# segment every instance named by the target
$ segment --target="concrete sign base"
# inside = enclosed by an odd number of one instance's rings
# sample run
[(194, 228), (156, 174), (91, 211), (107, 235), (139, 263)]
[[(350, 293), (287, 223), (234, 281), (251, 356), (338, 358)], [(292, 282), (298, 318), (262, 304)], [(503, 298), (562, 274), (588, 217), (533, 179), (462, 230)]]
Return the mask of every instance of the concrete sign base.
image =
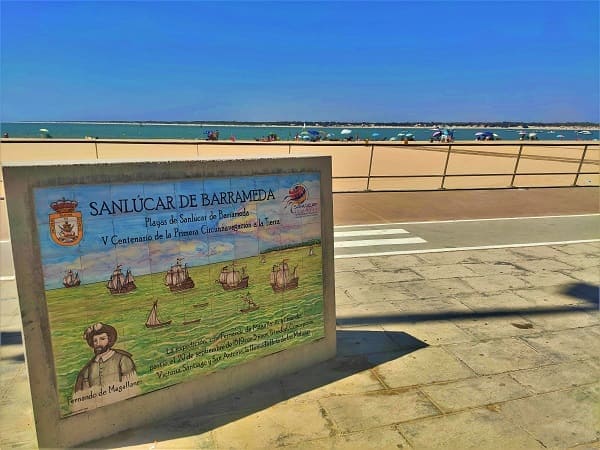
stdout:
[(335, 325), (331, 161), (329, 157), (240, 160), (147, 162), (29, 166), (9, 165), (3, 169), (19, 299), (38, 440), (40, 447), (68, 447), (148, 423), (266, 380), (286, 374), (335, 356)]

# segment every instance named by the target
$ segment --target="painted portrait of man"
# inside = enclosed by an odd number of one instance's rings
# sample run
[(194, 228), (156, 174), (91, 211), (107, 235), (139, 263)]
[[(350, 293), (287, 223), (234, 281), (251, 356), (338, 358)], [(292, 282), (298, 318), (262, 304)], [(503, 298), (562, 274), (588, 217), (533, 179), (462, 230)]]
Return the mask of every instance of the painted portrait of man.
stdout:
[(89, 346), (93, 349), (94, 355), (80, 371), (78, 375), (74, 388), (74, 392), (80, 392), (91, 388), (98, 387), (98, 388), (123, 383), (128, 381), (133, 382), (137, 379), (136, 367), (131, 354), (125, 351), (113, 348), (117, 340), (117, 332), (115, 328), (110, 325), (99, 322), (88, 327), (84, 332), (83, 337)]

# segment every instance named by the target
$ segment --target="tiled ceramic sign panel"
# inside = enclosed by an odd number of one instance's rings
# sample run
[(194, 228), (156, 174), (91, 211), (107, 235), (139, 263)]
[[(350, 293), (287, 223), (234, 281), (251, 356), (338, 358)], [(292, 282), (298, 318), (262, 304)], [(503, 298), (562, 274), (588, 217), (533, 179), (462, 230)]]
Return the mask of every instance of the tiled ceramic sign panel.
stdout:
[[(176, 401), (178, 395), (202, 401), (334, 355), (333, 288), (329, 288), (327, 270), (333, 271), (330, 246), (331, 212), (329, 158), (286, 159), (281, 160), (155, 163), (31, 167), (26, 178), (24, 166), (4, 169), (15, 259), (30, 374), (35, 413), (40, 444), (64, 445), (91, 439), (79, 426), (88, 417), (123, 417), (109, 429), (94, 433), (100, 436), (144, 422), (127, 416), (132, 411), (152, 419), (161, 415), (142, 411), (153, 396), (172, 398), (166, 410), (175, 411), (190, 403)], [(45, 432), (50, 416), (59, 430)], [(40, 325), (29, 332), (25, 318)], [(45, 367), (45, 382), (37, 365)], [(20, 191), (21, 201), (13, 197)]]

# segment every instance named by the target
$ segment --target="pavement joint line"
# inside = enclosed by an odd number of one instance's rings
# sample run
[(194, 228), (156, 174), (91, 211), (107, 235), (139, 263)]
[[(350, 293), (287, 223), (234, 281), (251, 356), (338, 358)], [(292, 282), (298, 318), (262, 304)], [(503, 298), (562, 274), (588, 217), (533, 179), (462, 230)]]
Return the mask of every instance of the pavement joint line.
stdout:
[(379, 374), (377, 370), (377, 366), (375, 366), (369, 369), (369, 370), (378, 381), (383, 386), (384, 390), (390, 390), (391, 388)]
[(426, 387), (423, 385), (419, 385), (417, 388), (418, 392), (419, 392), (437, 409), (442, 415), (446, 413), (446, 412), (442, 406), (438, 404), (435, 400), (424, 391), (423, 387)]
[(341, 259), (363, 257), (383, 256), (404, 255), (412, 254), (435, 253), (459, 251), (483, 250), (509, 248), (518, 248), (540, 246), (560, 245), (586, 243), (600, 242), (600, 239), (590, 239), (586, 240), (563, 241), (551, 242), (540, 242), (532, 243), (510, 244), (504, 244), (485, 246), (463, 247), (429, 249), (409, 250), (386, 252), (377, 252), (356, 254), (338, 255), (333, 256), (336, 259)]
[(590, 213), (586, 214), (562, 215), (538, 216), (512, 217), (498, 218), (461, 219), (433, 221), (400, 222), (394, 222), (371, 224), (372, 223), (363, 224), (345, 225), (335, 226), (334, 229), (358, 227), (372, 227), (390, 225), (402, 225), (425, 224), (450, 223), (469, 222), (491, 221), (514, 220), (542, 219), (557, 218), (564, 218), (587, 217), (600, 216), (600, 213)]

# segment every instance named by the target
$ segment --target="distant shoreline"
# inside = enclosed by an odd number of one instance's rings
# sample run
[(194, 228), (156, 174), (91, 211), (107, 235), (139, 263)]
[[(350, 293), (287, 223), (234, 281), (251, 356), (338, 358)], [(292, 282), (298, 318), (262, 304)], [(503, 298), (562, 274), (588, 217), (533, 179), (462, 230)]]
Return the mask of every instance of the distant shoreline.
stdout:
[[(234, 123), (218, 122), (195, 123), (189, 122), (150, 122), (130, 121), (128, 122), (116, 121), (8, 121), (1, 123), (12, 124), (63, 124), (94, 125), (129, 125), (152, 126), (171, 126), (194, 127), (204, 128), (209, 127), (232, 127), (281, 128), (303, 128), (305, 124), (273, 124), (271, 123), (261, 124), (254, 122), (244, 123), (238, 122)], [(526, 124), (527, 128), (520, 126), (505, 127), (496, 125), (483, 124), (459, 125), (450, 125), (449, 127), (453, 129), (481, 129), (534, 130), (538, 129), (543, 130), (580, 130), (584, 129), (591, 130), (600, 130), (600, 124), (593, 125), (585, 124), (546, 124), (542, 125), (536, 124)], [(434, 125), (396, 125), (384, 124), (380, 125), (376, 124), (336, 124), (332, 125), (326, 124), (308, 124), (305, 128), (348, 128), (369, 129), (373, 128), (384, 129), (432, 129)], [(446, 125), (439, 125), (443, 128)]]

